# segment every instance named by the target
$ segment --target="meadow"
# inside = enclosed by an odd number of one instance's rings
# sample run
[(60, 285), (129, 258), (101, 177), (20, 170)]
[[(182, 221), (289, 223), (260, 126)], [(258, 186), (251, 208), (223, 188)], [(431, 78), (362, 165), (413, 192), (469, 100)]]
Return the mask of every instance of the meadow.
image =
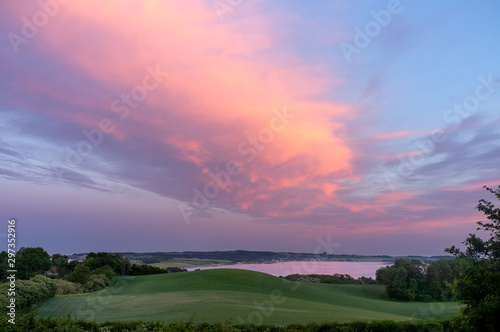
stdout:
[(36, 310), (36, 314), (46, 317), (70, 316), (102, 322), (114, 320), (127, 321), (135, 320), (150, 321), (160, 321), (166, 323), (192, 320), (196, 322), (219, 322), (230, 321), (234, 323), (275, 324), (284, 325), (293, 323), (366, 321), (386, 319), (398, 321), (413, 319), (440, 320), (458, 314), (459, 307), (457, 302), (433, 303), (388, 301), (383, 298), (383, 288), (379, 285), (334, 285), (291, 282), (285, 279), (258, 272), (233, 269), (214, 269), (210, 270), (131, 277), (133, 276), (119, 277), (116, 285), (96, 293), (76, 296), (59, 296), (46, 301)]

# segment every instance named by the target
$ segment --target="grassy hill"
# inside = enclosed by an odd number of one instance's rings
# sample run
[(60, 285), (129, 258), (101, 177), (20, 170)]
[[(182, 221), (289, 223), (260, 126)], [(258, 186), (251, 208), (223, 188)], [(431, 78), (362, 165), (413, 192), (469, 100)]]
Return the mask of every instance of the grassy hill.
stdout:
[(230, 320), (234, 323), (256, 323), (283, 324), (333, 321), (344, 322), (360, 320), (389, 319), (393, 320), (424, 319), (441, 319), (458, 313), (458, 303), (405, 303), (382, 300), (382, 288), (378, 285), (340, 285), (297, 283), (262, 273), (244, 270), (230, 269), (215, 269), (200, 271), (133, 277), (121, 277), (115, 286), (94, 294), (77, 296), (62, 296), (51, 299), (41, 305), (36, 313), (43, 316), (65, 316), (69, 314), (73, 317), (95, 320), (101, 322), (108, 320), (134, 320), (171, 322), (186, 321), (194, 315), (194, 322), (219, 322)]

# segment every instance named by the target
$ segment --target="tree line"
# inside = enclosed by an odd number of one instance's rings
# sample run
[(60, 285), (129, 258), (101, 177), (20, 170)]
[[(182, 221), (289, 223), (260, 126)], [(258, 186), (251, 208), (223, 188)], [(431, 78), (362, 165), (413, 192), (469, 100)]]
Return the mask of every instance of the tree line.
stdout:
[[(157, 274), (173, 272), (187, 271), (183, 269), (168, 270), (148, 265), (131, 264), (129, 260), (119, 253), (93, 252), (89, 253), (83, 261), (70, 260), (66, 255), (57, 254), (49, 255), (42, 247), (23, 247), (17, 252), (15, 257), (16, 275), (15, 288), (16, 308), (19, 313), (28, 312), (34, 306), (56, 295), (79, 294), (97, 291), (112, 285), (116, 282), (116, 276)], [(0, 254), (0, 306), (5, 307), (9, 304), (7, 295), (9, 291), (10, 283), (8, 279), (8, 253), (3, 250)]]
[(363, 277), (355, 278), (347, 274), (339, 274), (337, 273), (332, 275), (314, 274), (308, 274), (304, 275), (300, 274), (294, 274), (286, 276), (285, 279), (292, 281), (311, 282), (323, 283), (328, 284), (373, 284), (377, 282), (370, 277)]
[(403, 259), (397, 259), (393, 265), (380, 268), (376, 272), (376, 278), (377, 282), (386, 286), (386, 293), (388, 298), (397, 300), (408, 301), (422, 301), (426, 302), (433, 301), (445, 301), (456, 300), (456, 296), (452, 290), (451, 283), (460, 276), (460, 262), (456, 259), (442, 259), (432, 262), (424, 262), (415, 259), (410, 261)]
[[(444, 250), (456, 257), (451, 260), (439, 260), (435, 262), (428, 263), (417, 260), (397, 260), (394, 265), (379, 269), (376, 273), (376, 280), (386, 286), (386, 293), (389, 298), (406, 301), (461, 300), (460, 315), (450, 318), (449, 327), (454, 331), (500, 331), (500, 207), (496, 207), (493, 202), (481, 198), (476, 206), (477, 210), (484, 213), (486, 220), (475, 222), (478, 226), (476, 230), (481, 232), (482, 237), (472, 233), (462, 242), (464, 249), (453, 246)], [(486, 190), (500, 200), (500, 185), (496, 189), (484, 186)]]

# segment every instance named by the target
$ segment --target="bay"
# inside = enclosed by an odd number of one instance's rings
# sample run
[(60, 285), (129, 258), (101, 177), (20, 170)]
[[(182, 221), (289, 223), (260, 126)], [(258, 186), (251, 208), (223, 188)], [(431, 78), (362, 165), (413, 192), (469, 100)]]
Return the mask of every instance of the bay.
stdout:
[(190, 268), (187, 270), (192, 271), (198, 269), (202, 270), (218, 268), (222, 268), (243, 269), (266, 273), (276, 276), (286, 276), (292, 274), (348, 274), (354, 278), (358, 278), (362, 276), (374, 278), (377, 269), (392, 264), (387, 262), (347, 262), (317, 261), (290, 261), (286, 262), (267, 263), (257, 264), (239, 264), (229, 265), (209, 266)]

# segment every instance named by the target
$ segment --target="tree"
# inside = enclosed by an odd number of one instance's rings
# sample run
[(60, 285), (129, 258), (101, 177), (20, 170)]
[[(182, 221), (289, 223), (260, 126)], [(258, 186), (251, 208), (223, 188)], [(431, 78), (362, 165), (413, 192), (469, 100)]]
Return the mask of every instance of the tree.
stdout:
[(387, 286), (387, 293), (390, 298), (398, 299), (403, 300), (407, 300), (408, 289), (408, 285), (406, 280), (408, 275), (408, 271), (403, 267), (395, 267), (389, 271), (391, 282)]
[(433, 300), (444, 301), (454, 298), (447, 286), (454, 278), (458, 276), (457, 263), (457, 259), (444, 259), (432, 262), (424, 262), (414, 259), (410, 261), (403, 259), (398, 259), (392, 266), (388, 266), (381, 268), (376, 271), (376, 282), (386, 285), (386, 293), (389, 298), (406, 301), (424, 301), (428, 302)]
[(105, 252), (100, 252), (96, 253), (90, 252), (86, 257), (83, 263), (93, 270), (100, 268), (106, 265), (110, 266), (116, 274), (123, 275), (128, 275), (130, 272), (131, 264), (127, 258), (122, 256), (120, 253), (109, 254)]
[(74, 271), (69, 277), (69, 281), (82, 284), (83, 285), (88, 282), (91, 278), (92, 274), (90, 268), (84, 264), (80, 263), (75, 267)]
[[(444, 250), (462, 259), (460, 278), (454, 282), (453, 289), (464, 305), (459, 316), (455, 317), (452, 321), (453, 327), (458, 330), (485, 331), (500, 330), (500, 210), (492, 202), (482, 199), (475, 208), (485, 214), (487, 221), (478, 221), (478, 229), (489, 235), (489, 239), (484, 240), (474, 234), (470, 234), (464, 242), (465, 252), (453, 246)], [(500, 200), (500, 185), (497, 190), (484, 186), (486, 190), (493, 194)]]
[(101, 274), (105, 276), (110, 282), (115, 280), (115, 275), (113, 269), (108, 265), (106, 265), (101, 268), (99, 268), (93, 271), (93, 273), (98, 275)]
[(143, 265), (132, 264), (131, 270), (130, 271), (130, 275), (140, 275), (159, 274), (166, 273), (170, 272), (165, 269), (158, 267), (150, 265), (142, 264)]
[(17, 277), (21, 279), (27, 279), (38, 274), (42, 274), (48, 270), (53, 266), (50, 256), (47, 252), (40, 247), (34, 248), (29, 247), (27, 248), (23, 247), (16, 253), (16, 259)]
[(6, 277), (8, 276), (7, 270), (9, 270), (8, 261), (8, 254), (6, 251), (2, 251), (0, 254), (0, 282), (5, 282), (7, 281)]
[(59, 254), (53, 254), (51, 259), (54, 266), (57, 267), (58, 275), (62, 277), (69, 274), (73, 272), (74, 266), (72, 269), (68, 261), (68, 256)]
[(386, 291), (389, 298), (407, 301), (411, 301), (416, 300), (423, 283), (424, 277), (422, 273), (422, 268), (423, 264), (421, 261), (417, 260), (408, 261), (404, 259), (397, 259), (393, 266), (388, 266), (377, 270), (376, 277), (378, 282), (387, 285)]

